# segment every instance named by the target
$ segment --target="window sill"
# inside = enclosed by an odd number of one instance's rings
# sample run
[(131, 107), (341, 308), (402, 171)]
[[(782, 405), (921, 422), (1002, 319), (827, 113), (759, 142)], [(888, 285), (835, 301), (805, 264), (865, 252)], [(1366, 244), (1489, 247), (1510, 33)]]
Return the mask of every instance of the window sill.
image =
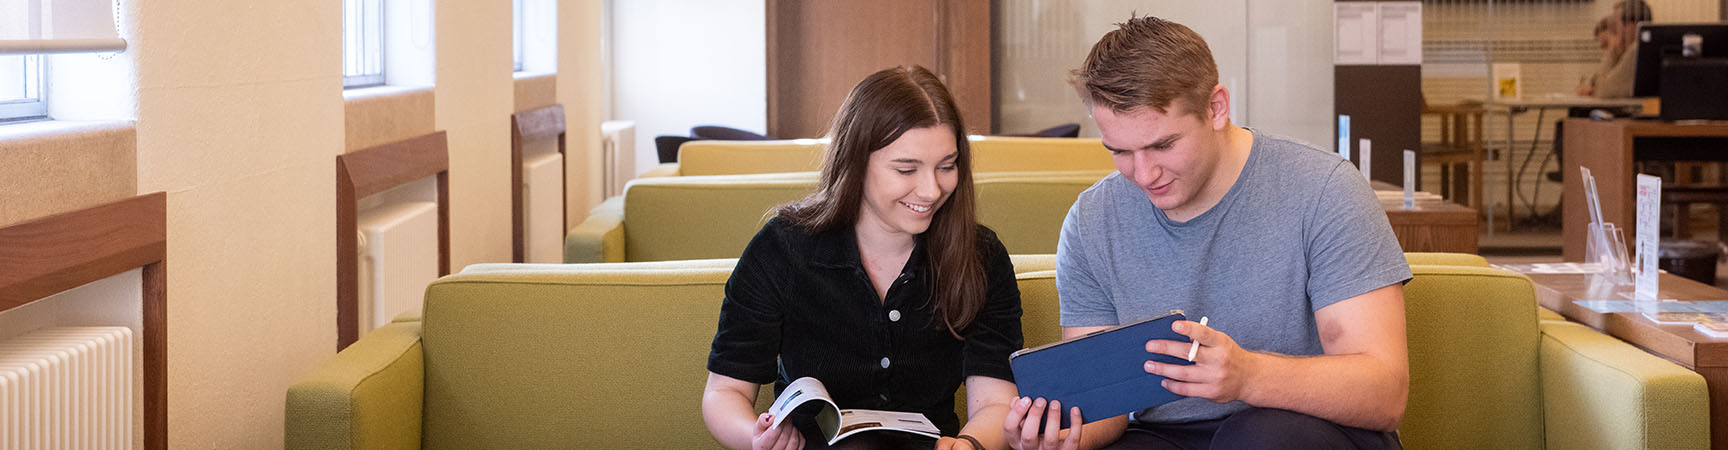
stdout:
[(72, 121), (45, 119), (0, 123), (0, 143), (13, 144), (31, 140), (47, 139), (99, 133), (130, 128), (134, 125), (131, 121), (106, 120), (100, 121)]
[(520, 80), (532, 78), (556, 76), (556, 72), (547, 72), (525, 71), (517, 71), (513, 73), (513, 80)]
[(379, 85), (367, 87), (344, 89), (343, 94), (344, 100), (348, 102), (416, 93), (421, 91), (430, 92), (434, 89), (429, 86), (411, 86)]

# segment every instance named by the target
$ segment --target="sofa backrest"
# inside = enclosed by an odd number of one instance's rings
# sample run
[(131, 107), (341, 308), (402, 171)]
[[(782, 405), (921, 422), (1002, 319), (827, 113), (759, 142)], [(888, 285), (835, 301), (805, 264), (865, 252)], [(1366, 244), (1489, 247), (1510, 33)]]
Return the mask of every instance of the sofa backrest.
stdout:
[[(716, 448), (702, 421), (700, 407), (706, 360), (732, 260), (704, 260), (649, 263), (558, 265), (477, 265), (433, 283), (427, 290), (422, 341), (425, 368), (424, 449), (565, 447), (574, 443), (597, 448)], [(1406, 448), (1543, 448), (1534, 291), (1527, 277), (1491, 268), (1415, 265), (1415, 278), (1405, 286), (1411, 381), (1409, 404), (1400, 433)], [(1024, 314), (1022, 326), (1028, 348), (1060, 339), (1058, 301), (1051, 255), (1015, 255)], [(771, 399), (771, 390), (758, 396), (758, 411)], [(643, 430), (652, 430), (653, 439), (642, 439)]]
[[(757, 141), (723, 141), (703, 140), (686, 142), (680, 147), (678, 174), (686, 176), (729, 175), (815, 171), (820, 170), (824, 143), (812, 139)], [(984, 136), (972, 136), (971, 143), (975, 172), (1006, 172), (1099, 170), (1106, 171), (1114, 170), (1113, 160), (1098, 138), (1047, 138)]]
[(624, 222), (625, 256), (627, 261), (656, 261), (739, 257), (749, 241), (772, 216), (771, 212), (776, 206), (796, 201), (814, 191), (816, 184), (815, 172), (783, 174), (663, 177), (633, 180), (626, 188), (624, 203)]
[(1055, 254), (1062, 223), (1078, 195), (1110, 173), (1109, 171), (1053, 171), (1049, 172), (1003, 172), (977, 173), (974, 184), (977, 200), (976, 212), (978, 221), (994, 230), (1011, 254)]
[(1069, 171), (1115, 171), (1113, 159), (1099, 138), (1051, 138), (982, 136), (972, 138), (971, 144), (975, 172)]
[[(655, 261), (738, 257), (749, 241), (770, 217), (775, 206), (799, 200), (815, 190), (817, 176), (813, 171), (800, 173), (712, 176), (657, 177), (634, 180), (626, 188), (623, 220), (626, 261)], [(979, 222), (994, 229), (1012, 254), (1054, 253), (1063, 218), (1079, 193), (1109, 173), (1102, 171), (1074, 171), (1066, 172), (1025, 172), (977, 173), (975, 177)]]
[(1485, 267), (1412, 265), (1413, 279), (1404, 287), (1411, 386), (1409, 400), (1400, 432), (1405, 447), (1412, 450), (1467, 448), (1543, 449), (1543, 404), (1538, 366), (1538, 351), (1540, 343), (1534, 289), (1529, 279), (1516, 273)]
[(813, 139), (741, 141), (698, 140), (684, 143), (679, 150), (679, 174), (687, 176), (730, 175), (816, 171), (820, 169), (823, 144)]
[[(480, 448), (718, 448), (704, 426), (700, 410), (708, 352), (715, 330), (725, 285), (734, 260), (562, 265), (476, 265), (435, 282), (427, 288), (422, 335), (425, 375), (423, 445), (425, 449)], [(1042, 270), (1020, 276), (1028, 346), (1053, 341), (1057, 335), (1054, 271)], [(1034, 269), (1048, 269), (1049, 256), (1015, 257), (1016, 263)], [(771, 387), (765, 387), (756, 404), (761, 412), (772, 399)]]

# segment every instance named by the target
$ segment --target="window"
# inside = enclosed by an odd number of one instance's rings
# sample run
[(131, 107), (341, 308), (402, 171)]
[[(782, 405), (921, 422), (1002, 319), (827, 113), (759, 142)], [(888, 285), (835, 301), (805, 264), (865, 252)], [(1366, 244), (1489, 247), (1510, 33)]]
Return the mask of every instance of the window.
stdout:
[(519, 72), (523, 70), (524, 62), (524, 56), (523, 45), (525, 30), (525, 26), (523, 18), (523, 14), (524, 0), (513, 0), (513, 67), (514, 71)]
[(372, 86), (384, 84), (383, 55), (383, 0), (343, 0), (344, 10), (343, 42), (344, 54), (343, 70), (344, 88), (350, 88)]
[(0, 55), (0, 121), (5, 121), (46, 117), (47, 113), (47, 105), (43, 95), (42, 80), (44, 75), (41, 55)]

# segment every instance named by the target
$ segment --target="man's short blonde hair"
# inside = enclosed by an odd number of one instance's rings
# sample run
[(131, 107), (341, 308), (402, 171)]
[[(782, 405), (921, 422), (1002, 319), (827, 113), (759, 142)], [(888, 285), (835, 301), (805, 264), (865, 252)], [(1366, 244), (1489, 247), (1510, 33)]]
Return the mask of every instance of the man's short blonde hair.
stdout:
[(1130, 19), (1105, 35), (1094, 45), (1081, 67), (1072, 71), (1070, 81), (1089, 106), (1107, 106), (1118, 113), (1147, 107), (1165, 115), (1173, 101), (1181, 99), (1188, 112), (1206, 116), (1212, 90), (1218, 83), (1217, 66), (1204, 39), (1188, 27), (1155, 17), (1146, 16)]

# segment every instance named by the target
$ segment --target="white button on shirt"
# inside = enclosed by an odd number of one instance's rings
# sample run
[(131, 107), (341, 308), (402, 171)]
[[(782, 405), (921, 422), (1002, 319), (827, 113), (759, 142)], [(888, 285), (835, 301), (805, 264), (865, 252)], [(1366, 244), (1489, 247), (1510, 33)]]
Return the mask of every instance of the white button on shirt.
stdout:
[(885, 357), (884, 356), (881, 360), (881, 367), (885, 369), (890, 367), (890, 362), (889, 358)]
[(901, 317), (901, 313), (897, 310), (892, 310), (888, 312), (888, 319), (892, 322), (897, 322)]

